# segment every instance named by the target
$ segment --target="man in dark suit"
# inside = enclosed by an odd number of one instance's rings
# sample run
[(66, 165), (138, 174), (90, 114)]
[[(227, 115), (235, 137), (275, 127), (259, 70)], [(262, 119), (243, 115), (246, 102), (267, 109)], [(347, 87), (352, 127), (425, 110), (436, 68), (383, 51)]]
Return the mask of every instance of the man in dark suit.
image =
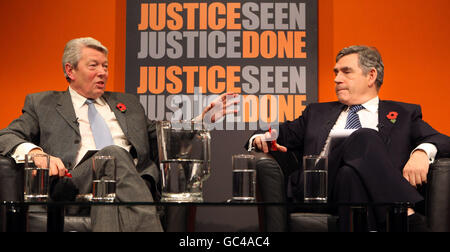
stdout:
[[(249, 146), (268, 152), (270, 147), (268, 143), (276, 138), (276, 150), (284, 152), (295, 151), (301, 155), (325, 155), (333, 132), (349, 130), (356, 130), (342, 143), (329, 152), (329, 198), (331, 202), (343, 203), (354, 202), (373, 202), (377, 203), (396, 202), (406, 202), (417, 203), (423, 199), (415, 188), (426, 182), (429, 165), (438, 156), (448, 156), (450, 152), (450, 139), (435, 130), (423, 121), (420, 106), (398, 102), (379, 100), (378, 92), (383, 82), (384, 66), (379, 52), (374, 47), (360, 46), (352, 46), (342, 49), (337, 55), (335, 69), (335, 88), (338, 102), (309, 104), (298, 119), (281, 124), (278, 132), (256, 134), (250, 139)], [(291, 181), (294, 197), (303, 198), (303, 175), (301, 169), (292, 174)], [(408, 211), (411, 227), (423, 230), (424, 224), (423, 216), (417, 215), (411, 207)], [(383, 225), (385, 218), (383, 213), (376, 211), (371, 220), (378, 225)], [(343, 220), (347, 218), (346, 212), (339, 212)]]
[[(50, 155), (50, 176), (64, 177), (68, 172), (73, 176), (71, 180), (82, 195), (92, 191), (92, 159), (82, 160), (88, 150), (100, 150), (94, 155), (110, 155), (116, 157), (117, 176), (116, 199), (120, 201), (151, 202), (157, 193), (156, 185), (159, 180), (159, 169), (155, 163), (157, 159), (156, 124), (148, 119), (140, 102), (135, 95), (104, 91), (108, 78), (108, 50), (98, 41), (92, 38), (80, 38), (69, 41), (66, 45), (62, 62), (66, 79), (69, 83), (69, 88), (65, 91), (51, 91), (31, 94), (26, 97), (23, 114), (6, 128), (0, 131), (0, 154), (18, 157), (28, 154), (43, 153)], [(141, 206), (121, 206), (117, 208), (96, 206), (91, 209), (93, 231), (163, 231), (155, 207)], [(218, 113), (214, 113), (210, 120), (214, 121), (225, 114), (235, 111), (226, 111), (226, 99), (229, 94), (224, 94), (209, 105), (197, 119), (200, 120), (211, 111), (213, 107), (222, 107)], [(100, 131), (101, 139), (92, 123), (95, 119), (97, 125), (98, 119), (105, 128)], [(111, 168), (105, 167), (105, 174), (111, 173)]]

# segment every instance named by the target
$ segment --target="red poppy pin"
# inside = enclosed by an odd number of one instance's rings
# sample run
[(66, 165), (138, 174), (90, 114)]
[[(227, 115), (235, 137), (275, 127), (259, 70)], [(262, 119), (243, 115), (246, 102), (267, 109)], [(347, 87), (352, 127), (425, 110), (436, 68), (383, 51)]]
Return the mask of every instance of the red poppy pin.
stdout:
[(388, 113), (387, 117), (392, 123), (396, 123), (396, 122), (398, 116), (398, 112), (392, 111)]
[(117, 109), (123, 113), (126, 112), (127, 108), (126, 107), (123, 103), (118, 103), (116, 107), (117, 107)]

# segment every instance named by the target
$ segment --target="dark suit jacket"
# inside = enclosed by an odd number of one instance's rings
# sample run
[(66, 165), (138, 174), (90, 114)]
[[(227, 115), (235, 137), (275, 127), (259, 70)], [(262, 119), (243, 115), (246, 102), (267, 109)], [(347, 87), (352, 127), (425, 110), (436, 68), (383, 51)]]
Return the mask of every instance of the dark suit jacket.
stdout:
[[(0, 131), (0, 155), (6, 155), (11, 154), (19, 144), (26, 142), (31, 142), (41, 147), (44, 151), (50, 155), (61, 158), (66, 167), (73, 167), (81, 139), (76, 116), (69, 91), (50, 91), (32, 94), (26, 97), (25, 104), (22, 110), (23, 114), (6, 128)], [(148, 120), (143, 108), (136, 96), (124, 93), (106, 92), (102, 95), (114, 113), (125, 135), (132, 146), (131, 154), (138, 159), (137, 170), (141, 176), (146, 175), (151, 175), (156, 182), (159, 178), (159, 173), (154, 161), (157, 159), (156, 124)], [(126, 111), (122, 112), (117, 108), (117, 103), (123, 103), (126, 107)]]
[[(401, 170), (408, 160), (412, 150), (422, 143), (433, 143), (438, 149), (437, 157), (450, 156), (450, 138), (436, 131), (428, 124), (422, 120), (421, 106), (412, 104), (390, 101), (384, 101), (380, 100), (379, 107), (379, 132), (385, 144), (393, 165)], [(346, 106), (338, 102), (330, 102), (328, 103), (320, 103), (310, 104), (299, 118), (293, 121), (287, 122), (280, 125), (280, 132), (277, 142), (292, 151), (298, 151), (299, 155), (319, 155), (332, 128), (336, 122), (340, 114)], [(391, 112), (397, 112), (398, 116), (393, 124), (386, 116)]]

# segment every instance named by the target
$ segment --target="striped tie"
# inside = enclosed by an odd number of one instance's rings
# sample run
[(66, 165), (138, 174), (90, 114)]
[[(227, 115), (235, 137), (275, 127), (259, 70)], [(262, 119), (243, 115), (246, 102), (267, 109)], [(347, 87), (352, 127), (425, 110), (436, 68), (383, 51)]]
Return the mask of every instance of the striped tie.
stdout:
[(100, 150), (107, 146), (111, 145), (115, 145), (114, 144), (111, 133), (106, 123), (101, 115), (99, 114), (94, 105), (95, 101), (91, 99), (87, 99), (85, 104), (88, 104), (88, 117), (96, 146), (96, 148)]
[(349, 110), (349, 111), (346, 124), (345, 129), (358, 129), (362, 127), (360, 122), (359, 117), (357, 113), (360, 110), (365, 108), (361, 105), (352, 105)]

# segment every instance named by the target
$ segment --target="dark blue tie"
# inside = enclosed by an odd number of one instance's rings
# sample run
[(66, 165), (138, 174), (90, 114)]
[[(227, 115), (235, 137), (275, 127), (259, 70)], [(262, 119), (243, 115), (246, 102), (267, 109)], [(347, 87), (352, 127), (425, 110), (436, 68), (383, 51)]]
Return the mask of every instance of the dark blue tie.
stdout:
[(360, 110), (365, 108), (361, 105), (352, 105), (349, 110), (346, 124), (345, 129), (358, 129), (362, 127), (360, 122), (359, 117), (357, 113)]
[(106, 123), (103, 118), (98, 112), (95, 107), (95, 101), (91, 99), (87, 99), (85, 104), (88, 104), (88, 117), (96, 146), (96, 148), (100, 150), (107, 146), (114, 145), (113, 139), (110, 131)]

